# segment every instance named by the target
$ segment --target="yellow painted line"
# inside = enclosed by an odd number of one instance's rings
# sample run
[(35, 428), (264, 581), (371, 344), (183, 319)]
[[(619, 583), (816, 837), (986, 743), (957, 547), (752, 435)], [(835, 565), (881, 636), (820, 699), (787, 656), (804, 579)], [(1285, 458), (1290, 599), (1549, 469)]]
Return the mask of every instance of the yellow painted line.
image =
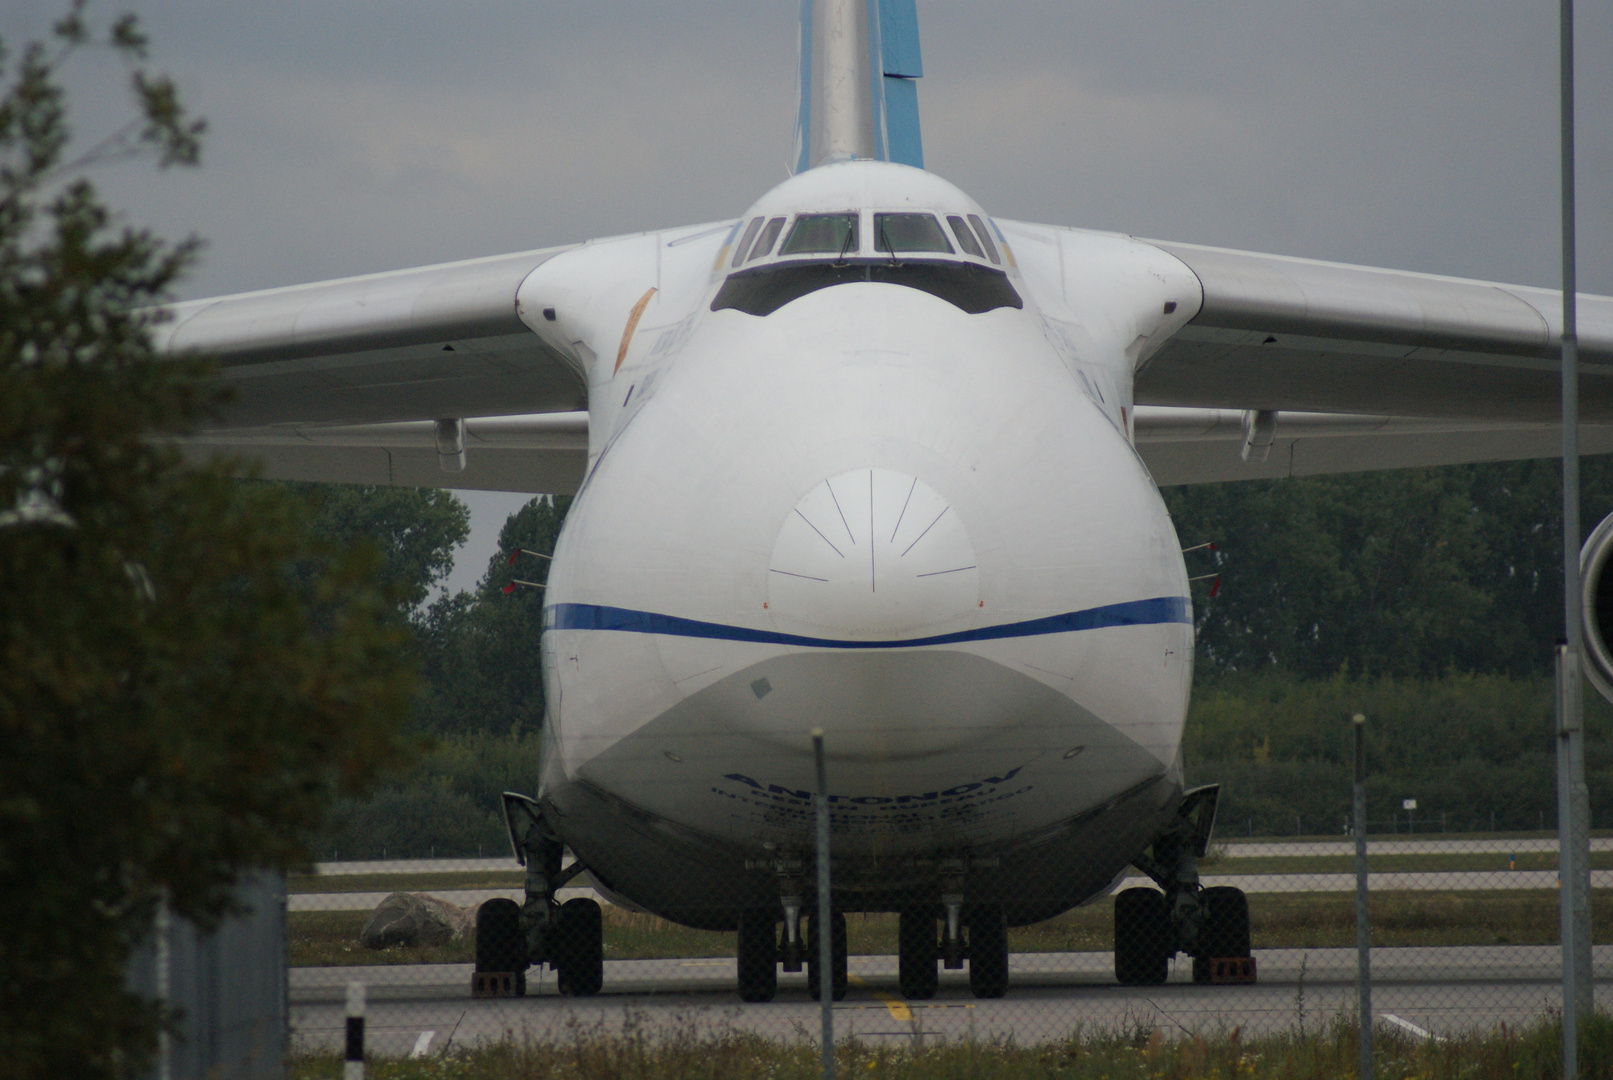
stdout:
[(905, 1001), (901, 998), (893, 996), (872, 988), (865, 980), (858, 976), (848, 974), (848, 980), (851, 984), (868, 989), (872, 995), (884, 1005), (893, 1019), (904, 1021), (909, 1021), (913, 1018), (911, 1012)]

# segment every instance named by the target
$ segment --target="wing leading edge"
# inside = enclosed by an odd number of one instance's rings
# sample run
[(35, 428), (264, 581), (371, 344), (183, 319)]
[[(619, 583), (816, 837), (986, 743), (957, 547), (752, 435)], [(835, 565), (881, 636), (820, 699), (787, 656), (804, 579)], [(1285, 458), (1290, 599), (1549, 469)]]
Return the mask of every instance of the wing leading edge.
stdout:
[[(1138, 367), (1135, 389), (1137, 403), (1189, 407), (1365, 413), (1542, 422), (1558, 420), (1560, 395), (1561, 301), (1558, 291), (1147, 240), (1187, 266), (1203, 286), (1200, 312)], [(1581, 294), (1579, 305), (1582, 416), (1587, 422), (1613, 421), (1613, 298)]]
[(156, 327), (156, 346), (166, 353), (194, 352), (215, 357), (234, 399), (221, 418), (222, 428), (288, 423), (370, 423), (575, 410), (586, 398), (586, 375), (575, 362), (523, 323), (517, 299), (520, 286), (534, 270), (573, 247), (556, 248), (181, 303), (170, 306), (171, 320)]

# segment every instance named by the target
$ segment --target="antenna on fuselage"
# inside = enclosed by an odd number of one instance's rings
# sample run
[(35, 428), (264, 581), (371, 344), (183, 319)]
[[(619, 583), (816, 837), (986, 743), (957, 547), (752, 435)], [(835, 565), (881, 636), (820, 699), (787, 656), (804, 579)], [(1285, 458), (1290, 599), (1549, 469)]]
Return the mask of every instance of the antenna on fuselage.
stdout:
[[(553, 562), (553, 556), (529, 549), (517, 548), (509, 556), (506, 562), (506, 566), (513, 566), (520, 555), (529, 555)], [(518, 579), (513, 579), (500, 590), (504, 594), (511, 594), (517, 585), (540, 589), (546, 586), (542, 583)]]

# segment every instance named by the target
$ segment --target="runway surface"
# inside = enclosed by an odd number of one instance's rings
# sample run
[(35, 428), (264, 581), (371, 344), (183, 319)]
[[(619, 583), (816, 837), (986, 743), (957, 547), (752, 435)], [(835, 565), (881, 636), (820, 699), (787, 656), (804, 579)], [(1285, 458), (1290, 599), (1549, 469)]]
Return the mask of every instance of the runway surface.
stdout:
[[(1552, 870), (1483, 871), (1386, 872), (1369, 874), (1369, 888), (1373, 891), (1403, 891), (1430, 892), (1542, 890), (1557, 888), (1557, 872)], [(1250, 894), (1269, 893), (1351, 892), (1357, 887), (1353, 873), (1286, 873), (1266, 874), (1202, 875), (1202, 886), (1234, 886)], [(288, 898), (288, 911), (373, 910), (389, 893), (380, 891), (351, 893), (292, 893)], [(459, 906), (473, 906), (495, 897), (507, 897), (521, 902), (525, 892), (516, 889), (431, 890), (429, 894)], [(1613, 870), (1591, 871), (1592, 889), (1613, 889)], [(562, 902), (575, 896), (590, 896), (605, 902), (592, 888), (561, 889), (556, 896)], [(1149, 884), (1141, 875), (1126, 878), (1119, 887)]]
[[(1252, 986), (1193, 985), (1187, 960), (1179, 958), (1165, 987), (1120, 987), (1113, 982), (1112, 954), (1105, 952), (1021, 954), (1012, 958), (1010, 995), (994, 1001), (971, 997), (965, 972), (943, 972), (941, 990), (932, 1000), (905, 1002), (897, 991), (894, 956), (850, 957), (851, 990), (835, 1007), (836, 1035), (879, 1042), (1011, 1037), (1022, 1043), (1064, 1039), (1076, 1029), (1156, 1027), (1170, 1033), (1212, 1032), (1238, 1026), (1250, 1034), (1315, 1026), (1355, 1010), (1355, 950), (1257, 950), (1260, 983)], [(734, 960), (607, 961), (604, 993), (592, 999), (560, 998), (546, 969), (531, 969), (527, 998), (480, 1000), (470, 997), (470, 964), (291, 969), (292, 1034), (298, 1048), (340, 1048), (344, 1035), (343, 1000), (349, 980), (368, 985), (370, 1048), (378, 1054), (400, 1056), (515, 1036), (564, 1041), (591, 1031), (620, 1032), (624, 1027), (653, 1032), (722, 1026), (788, 1040), (815, 1040), (819, 1005), (806, 996), (804, 975), (781, 975), (778, 998), (768, 1004), (742, 1005), (734, 991)], [(1385, 948), (1372, 952), (1373, 1002), (1379, 1022), (1441, 1034), (1531, 1021), (1560, 1002), (1560, 951), (1554, 946), (1494, 946), (1458, 948)], [(1613, 1007), (1613, 946), (1598, 946), (1594, 958), (1598, 1004)]]

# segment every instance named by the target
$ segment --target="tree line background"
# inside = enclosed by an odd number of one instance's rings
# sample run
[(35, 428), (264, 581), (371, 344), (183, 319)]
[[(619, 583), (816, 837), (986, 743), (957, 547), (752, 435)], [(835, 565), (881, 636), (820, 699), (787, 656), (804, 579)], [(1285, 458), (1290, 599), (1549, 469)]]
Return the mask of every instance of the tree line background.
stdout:
[[(1561, 632), (1560, 465), (1549, 460), (1170, 488), (1164, 493), (1184, 546), (1214, 540), (1218, 549), (1188, 555), (1191, 574), (1220, 574), (1214, 598), (1207, 580), (1194, 586), (1198, 642), (1196, 685), (1183, 748), (1189, 781), (1222, 783), (1220, 831), (1224, 836), (1342, 833), (1350, 798), (1350, 715), (1369, 716), (1369, 815), (1379, 829), (1530, 830), (1555, 827), (1551, 652)], [(475, 590), (432, 599), (469, 527), (465, 507), (447, 491), (305, 485), (318, 527), (343, 542), (367, 538), (380, 546), (386, 568), (398, 581), (423, 676), (414, 711), (414, 729), (427, 748), (419, 762), (367, 801), (343, 803), (331, 823), (322, 857), (359, 858), (500, 854), (506, 849), (498, 793), (535, 785), (543, 702), (538, 656), (542, 593), (525, 587), (503, 592), (513, 578), (543, 581), (548, 563), (525, 555), (511, 568), (505, 555), (520, 548), (551, 553), (570, 499), (539, 496), (507, 520), (496, 555)], [(1587, 690), (1589, 776), (1595, 821), (1613, 811), (1613, 711)], [(1586, 459), (1583, 470), (1586, 532), (1613, 507), (1613, 458)], [(1411, 818), (1400, 807), (1406, 797), (1418, 800)]]

